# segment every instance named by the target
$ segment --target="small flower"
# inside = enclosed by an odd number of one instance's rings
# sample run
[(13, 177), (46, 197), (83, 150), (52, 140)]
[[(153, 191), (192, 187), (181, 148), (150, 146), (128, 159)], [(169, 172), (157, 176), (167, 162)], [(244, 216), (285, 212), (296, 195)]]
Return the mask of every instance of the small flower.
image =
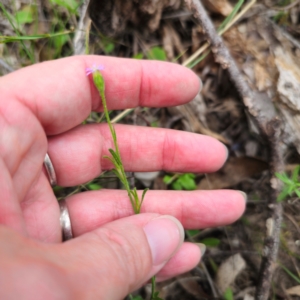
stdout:
[(91, 67), (93, 68), (86, 68), (86, 76), (88, 76), (98, 70), (99, 71), (100, 71), (104, 70), (104, 66), (102, 65), (97, 65), (95, 64)]

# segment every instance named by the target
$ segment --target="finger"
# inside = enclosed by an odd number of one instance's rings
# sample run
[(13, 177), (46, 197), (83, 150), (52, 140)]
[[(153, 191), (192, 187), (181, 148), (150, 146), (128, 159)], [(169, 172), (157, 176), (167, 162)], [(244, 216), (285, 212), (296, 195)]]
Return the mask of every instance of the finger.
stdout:
[[(235, 221), (241, 216), (244, 211), (246, 202), (243, 194), (237, 191), (229, 190), (205, 191), (155, 191), (149, 190), (146, 195), (142, 207), (142, 213), (154, 213), (171, 215), (179, 220), (186, 229), (196, 229), (226, 225)], [(67, 198), (67, 203), (72, 223), (73, 233), (76, 236), (93, 230), (105, 224), (118, 219), (132, 215), (133, 211), (129, 200), (126, 191), (105, 190), (81, 193)]]
[(22, 203), (22, 210), (23, 216), (25, 220), (26, 228), (29, 236), (33, 239), (48, 243), (57, 243), (62, 241), (61, 229), (60, 222), (60, 211), (59, 207), (58, 202), (49, 183), (49, 180), (42, 172), (39, 178), (32, 186), (30, 190), (27, 194)]
[(84, 293), (86, 299), (98, 298), (113, 299), (122, 299), (129, 293), (138, 288), (160, 270), (177, 251), (183, 243), (184, 233), (181, 224), (174, 218), (167, 216), (160, 216), (152, 214), (142, 214), (119, 220), (103, 226), (92, 232), (75, 239), (71, 240), (60, 247), (60, 251), (63, 269), (66, 270), (66, 277), (70, 279), (77, 290), (79, 296), (80, 292)]
[(1, 158), (0, 160), (0, 196), (0, 224), (11, 228), (15, 230), (24, 235), (26, 235), (26, 231), (24, 221), (17, 196), (15, 192), (9, 172), (5, 164)]
[(21, 102), (36, 115), (42, 124), (47, 134), (55, 134), (63, 132), (81, 123), (89, 114), (93, 110), (100, 111), (102, 106), (99, 96), (90, 78), (86, 76), (85, 69), (95, 64), (102, 64), (105, 69), (103, 73), (106, 83), (106, 94), (109, 109), (122, 109), (139, 106), (160, 107), (183, 104), (193, 99), (199, 90), (200, 85), (198, 77), (190, 70), (178, 65), (164, 62), (136, 60), (97, 56), (75, 56), (31, 66), (12, 73), (0, 79), (0, 93), (5, 98)]
[[(122, 159), (126, 171), (156, 171), (161, 170), (177, 172), (201, 172), (203, 173), (216, 171), (223, 165), (227, 157), (227, 149), (222, 143), (210, 137), (197, 134), (165, 129), (119, 125), (115, 127)], [(99, 125), (80, 126), (66, 133), (50, 138), (49, 141), (48, 151), (55, 168), (58, 180), (58, 184), (64, 186), (70, 186), (84, 183), (98, 176), (104, 170), (111, 169), (112, 165), (108, 160), (103, 158), (104, 155), (109, 155), (108, 148), (114, 148), (113, 144), (108, 126), (104, 124), (97, 124)]]
[(156, 276), (157, 281), (163, 281), (179, 275), (185, 273), (194, 268), (199, 264), (200, 258), (202, 258), (201, 252), (199, 247), (195, 244), (185, 242), (181, 247), (176, 253), (166, 264), (163, 268)]
[[(12, 101), (1, 94), (0, 107), (0, 157), (2, 158), (12, 180), (12, 184), (14, 189), (14, 193), (18, 202), (22, 201), (23, 197), (27, 192), (32, 183), (37, 179), (37, 176), (40, 172), (47, 147), (47, 139), (43, 129), (38, 121), (29, 109), (16, 101)], [(0, 80), (0, 87), (1, 85), (1, 78)]]

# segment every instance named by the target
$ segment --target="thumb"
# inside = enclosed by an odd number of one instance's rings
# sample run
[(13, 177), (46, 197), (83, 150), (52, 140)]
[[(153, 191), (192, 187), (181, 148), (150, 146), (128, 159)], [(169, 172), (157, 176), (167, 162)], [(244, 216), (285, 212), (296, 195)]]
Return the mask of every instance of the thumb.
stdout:
[(61, 248), (61, 253), (66, 271), (71, 279), (70, 286), (78, 299), (121, 299), (144, 284), (146, 282), (161, 269), (182, 245), (184, 238), (184, 231), (182, 226), (178, 220), (170, 216), (160, 216), (156, 214), (141, 214), (118, 220), (107, 224), (94, 231), (67, 242)]

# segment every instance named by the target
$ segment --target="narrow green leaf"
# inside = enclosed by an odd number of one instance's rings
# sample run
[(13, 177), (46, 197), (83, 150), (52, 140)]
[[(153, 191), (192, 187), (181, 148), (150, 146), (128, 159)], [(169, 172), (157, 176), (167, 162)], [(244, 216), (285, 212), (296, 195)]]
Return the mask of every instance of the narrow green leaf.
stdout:
[(211, 51), (212, 50), (209, 50), (207, 51), (203, 54), (197, 59), (189, 64), (188, 67), (188, 68), (192, 68), (197, 65), (197, 64), (203, 60), (208, 56)]
[(284, 200), (289, 194), (289, 186), (285, 186), (278, 196), (277, 198), (277, 202), (280, 202)]
[(142, 194), (141, 201), (139, 206), (141, 207), (143, 203), (145, 195), (146, 195), (146, 193), (149, 189), (150, 188), (146, 188), (146, 190), (145, 188)]
[(221, 30), (234, 18), (238, 11), (241, 7), (244, 2), (244, 0), (239, 0), (237, 4), (234, 7), (232, 11), (225, 19), (218, 28), (218, 33)]
[(133, 187), (135, 188), (130, 191), (134, 199), (136, 209), (139, 211), (139, 207), (140, 205), (138, 196), (137, 192), (136, 187)]
[(292, 184), (293, 182), (287, 175), (286, 173), (280, 173), (282, 174), (278, 173), (275, 173), (275, 176), (281, 180), (283, 182), (287, 184)]
[(294, 191), (298, 197), (299, 199), (300, 197), (300, 191), (297, 189), (294, 190)]
[(280, 264), (280, 265), (286, 273), (298, 283), (300, 284), (300, 280), (299, 276), (294, 275), (291, 271), (284, 266)]
[(112, 149), (109, 149), (109, 151), (118, 165), (121, 166), (122, 166), (122, 163), (119, 157), (116, 152)]
[(293, 170), (292, 175), (292, 181), (296, 183), (298, 182), (299, 173), (300, 169), (300, 165), (299, 165)]
[(50, 34), (35, 35), (23, 36), (0, 36), (0, 43), (4, 43), (15, 42), (30, 40), (36, 40), (48, 38), (53, 38), (58, 36), (67, 35), (73, 32), (69, 30), (70, 31), (66, 31)]
[[(9, 12), (7, 11), (2, 3), (0, 3), (0, 7), (2, 10), (4, 14), (13, 28), (15, 32), (18, 36), (21, 36), (21, 34), (18, 29), (17, 29), (11, 16)], [(26, 46), (22, 40), (21, 43), (21, 44), (25, 52), (30, 60), (31, 60), (32, 64), (36, 63), (33, 55)]]
[(200, 242), (204, 244), (208, 247), (216, 247), (222, 242), (219, 239), (210, 237), (211, 238), (206, 238), (201, 240)]
[(111, 170), (119, 179), (119, 173), (117, 169), (111, 169)]
[(150, 189), (149, 188), (145, 188), (147, 189), (143, 189), (145, 190), (143, 191), (141, 201), (143, 202), (146, 192)]
[(292, 194), (295, 189), (294, 185), (290, 185), (289, 187), (288, 185), (288, 193), (291, 197)]
[(105, 156), (102, 157), (106, 159), (107, 159), (112, 162), (113, 165), (116, 166), (116, 164), (115, 160), (111, 157), (105, 155)]

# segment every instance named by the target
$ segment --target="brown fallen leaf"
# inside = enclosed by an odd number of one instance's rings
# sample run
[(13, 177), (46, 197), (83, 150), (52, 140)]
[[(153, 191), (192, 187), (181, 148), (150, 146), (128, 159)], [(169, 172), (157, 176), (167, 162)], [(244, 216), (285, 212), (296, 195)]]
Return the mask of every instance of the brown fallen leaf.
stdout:
[(238, 275), (244, 270), (246, 266), (246, 262), (245, 261), (239, 253), (236, 254), (230, 257), (221, 264), (217, 272), (216, 279), (216, 284), (221, 293), (223, 294), (226, 290), (235, 280)]
[(290, 288), (286, 290), (287, 294), (292, 295), (300, 296), (300, 285), (296, 286)]
[(226, 0), (204, 0), (203, 3), (208, 10), (213, 12), (223, 14), (221, 15), (226, 16), (230, 14), (233, 8), (231, 4)]
[(264, 171), (268, 169), (268, 164), (264, 161), (251, 157), (230, 157), (226, 163), (218, 172), (211, 174), (207, 174), (206, 177), (201, 180), (197, 187), (199, 189), (203, 190), (228, 188), (233, 186), (241, 182), (246, 179), (259, 174)]

